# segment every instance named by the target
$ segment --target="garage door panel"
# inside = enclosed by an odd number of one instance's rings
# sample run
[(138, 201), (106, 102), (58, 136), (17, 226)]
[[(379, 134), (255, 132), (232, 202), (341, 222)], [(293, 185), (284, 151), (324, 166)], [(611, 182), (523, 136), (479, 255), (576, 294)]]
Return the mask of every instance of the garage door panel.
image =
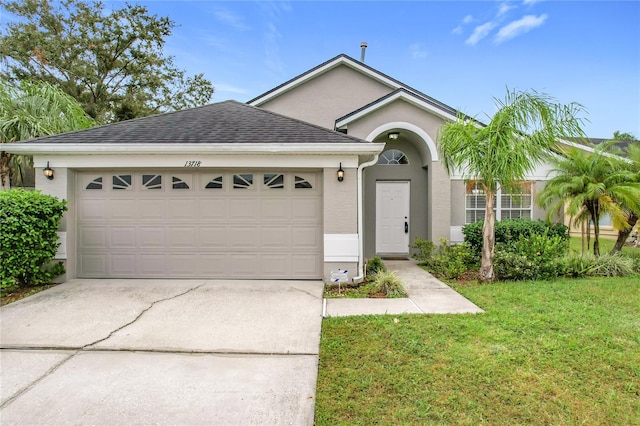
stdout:
[(216, 254), (203, 254), (199, 255), (199, 261), (200, 275), (208, 277), (217, 278), (225, 277), (226, 276), (229, 263), (227, 254), (221, 253)]
[(81, 253), (79, 256), (79, 274), (83, 276), (94, 277), (101, 277), (108, 276), (109, 272), (107, 268), (108, 261), (106, 254), (97, 254)]
[(227, 226), (201, 226), (199, 229), (199, 247), (204, 248), (223, 248), (227, 247), (228, 236), (228, 231)]
[(114, 254), (112, 253), (109, 257), (110, 268), (110, 272), (113, 276), (120, 277), (124, 277), (135, 276), (138, 272), (136, 269), (136, 264), (137, 262), (136, 255), (131, 253), (127, 254)]
[(279, 198), (275, 199), (269, 199), (261, 200), (260, 212), (261, 218), (268, 220), (272, 220), (285, 221), (290, 219), (291, 215), (292, 208), (291, 204), (291, 200), (286, 198)]
[(166, 256), (163, 254), (150, 254), (144, 253), (138, 255), (136, 260), (139, 267), (139, 272), (147, 276), (167, 276), (166, 269)]
[(139, 245), (140, 248), (163, 248), (166, 246), (165, 235), (165, 227), (138, 227)]
[(264, 275), (270, 277), (281, 277), (289, 275), (291, 259), (291, 254), (267, 254), (261, 256), (261, 260), (262, 268)]
[(254, 225), (254, 226), (229, 226), (228, 246), (232, 249), (244, 248), (257, 249), (260, 241), (259, 227)]
[(115, 248), (136, 248), (136, 226), (111, 226), (109, 229), (110, 247)]
[(109, 219), (114, 220), (122, 220), (131, 221), (136, 219), (137, 208), (135, 199), (113, 199), (109, 201), (108, 211)]
[[(227, 213), (228, 207), (227, 208), (228, 201), (225, 199), (208, 199), (204, 198), (200, 200), (199, 218), (203, 220), (211, 220), (226, 219), (228, 215)], [(203, 198), (209, 194), (201, 194)]]
[[(233, 178), (236, 173), (199, 170), (183, 174), (153, 172), (162, 179), (162, 189), (151, 189), (142, 185), (143, 172), (107, 172), (79, 173), (77, 196), (77, 223), (78, 277), (232, 278), (293, 278), (316, 279), (322, 277), (322, 196), (315, 173), (281, 173), (284, 179), (264, 181), (264, 173), (256, 172), (252, 174), (253, 183), (245, 187), (236, 187)], [(113, 176), (131, 176), (130, 183), (118, 180), (123, 189), (113, 189)], [(310, 180), (294, 185), (294, 177), (303, 175)], [(182, 180), (175, 187), (171, 184), (175, 176)], [(93, 182), (101, 176), (104, 184)]]
[(197, 255), (189, 254), (168, 254), (166, 258), (167, 275), (174, 277), (194, 277), (198, 276), (198, 265), (200, 260)]
[(288, 226), (274, 226), (270, 227), (261, 227), (260, 232), (260, 239), (262, 247), (274, 249), (285, 249), (291, 246), (291, 232)]
[(107, 226), (81, 226), (78, 233), (79, 235), (79, 242), (81, 247), (89, 249), (94, 248), (108, 248), (107, 237)]
[(245, 220), (249, 219), (251, 220), (255, 220), (259, 219), (260, 207), (259, 200), (255, 199), (230, 199), (228, 203), (229, 203), (229, 219), (233, 221)]
[(248, 278), (257, 277), (256, 266), (259, 266), (259, 257), (257, 254), (247, 253), (230, 253), (229, 260), (230, 269), (226, 267), (232, 277), (244, 277)]
[(167, 243), (169, 247), (192, 248), (198, 248), (198, 232), (197, 227), (193, 226), (189, 227), (181, 226), (180, 227), (174, 226), (170, 226), (167, 230)]
[(99, 200), (93, 199), (79, 199), (77, 208), (78, 216), (78, 220), (83, 221), (98, 220), (102, 221), (107, 219), (107, 201), (103, 199)]
[(180, 219), (187, 219), (196, 220), (198, 216), (197, 200), (193, 199), (184, 199), (180, 199), (168, 200), (168, 211), (167, 220)]
[(166, 209), (166, 200), (158, 199), (139, 199), (137, 209), (138, 214), (138, 218), (142, 220), (155, 219), (165, 219), (167, 214)]

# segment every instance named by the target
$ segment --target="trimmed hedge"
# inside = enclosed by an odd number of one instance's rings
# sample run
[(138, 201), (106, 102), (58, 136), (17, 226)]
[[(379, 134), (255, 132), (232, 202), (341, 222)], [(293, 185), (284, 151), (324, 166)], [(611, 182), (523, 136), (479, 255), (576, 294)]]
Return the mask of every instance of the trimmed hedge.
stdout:
[(55, 255), (59, 245), (56, 232), (59, 227), (60, 220), (66, 208), (66, 201), (39, 192), (19, 189), (14, 189), (0, 192), (0, 291), (12, 291), (23, 286), (46, 284), (56, 277), (64, 273), (64, 268), (61, 263), (51, 263), (52, 259)]
[[(539, 220), (521, 219), (507, 219), (495, 222), (495, 243), (510, 244), (520, 240), (521, 237), (527, 238), (532, 235), (545, 235), (549, 237), (557, 236), (564, 241), (568, 242), (569, 238), (568, 227), (563, 224), (553, 224)], [(463, 226), (462, 231), (464, 235), (464, 241), (469, 244), (471, 250), (478, 256), (480, 256), (482, 247), (482, 232), (483, 222), (477, 222)]]

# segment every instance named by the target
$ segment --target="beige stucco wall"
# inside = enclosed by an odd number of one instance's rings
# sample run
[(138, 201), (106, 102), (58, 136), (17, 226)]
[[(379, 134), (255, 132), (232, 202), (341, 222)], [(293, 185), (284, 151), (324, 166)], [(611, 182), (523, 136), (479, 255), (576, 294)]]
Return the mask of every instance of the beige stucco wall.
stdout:
[(323, 171), (323, 202), (324, 234), (353, 234), (357, 233), (357, 168), (343, 168), (345, 172), (344, 180), (341, 182), (337, 182), (337, 167), (335, 168), (325, 168)]
[(334, 128), (336, 119), (391, 92), (393, 89), (368, 77), (346, 65), (340, 65), (298, 86), (294, 89), (284, 93), (260, 105), (261, 108), (322, 126), (330, 129)]

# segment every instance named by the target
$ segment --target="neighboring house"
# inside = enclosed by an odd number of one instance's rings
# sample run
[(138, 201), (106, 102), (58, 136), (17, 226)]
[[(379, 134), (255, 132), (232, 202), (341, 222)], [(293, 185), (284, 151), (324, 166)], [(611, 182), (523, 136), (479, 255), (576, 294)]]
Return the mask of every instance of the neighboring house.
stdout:
[[(461, 226), (483, 218), (485, 198), (476, 184), (447, 174), (436, 148), (437, 130), (459, 112), (346, 55), (340, 55), (243, 104), (230, 101), (53, 136), (9, 144), (5, 151), (34, 154), (37, 189), (68, 200), (69, 210), (62, 221), (60, 258), (66, 259), (67, 277), (184, 278), (274, 278), (331, 280), (332, 272), (347, 270), (349, 279), (359, 279), (366, 259), (375, 256), (408, 258), (414, 239), (462, 241)], [(545, 214), (533, 202), (535, 193), (543, 187), (549, 169), (542, 167), (526, 179), (523, 195), (498, 194), (497, 218), (515, 217), (544, 218)], [(47, 179), (41, 172), (48, 165), (54, 172), (53, 180)]]

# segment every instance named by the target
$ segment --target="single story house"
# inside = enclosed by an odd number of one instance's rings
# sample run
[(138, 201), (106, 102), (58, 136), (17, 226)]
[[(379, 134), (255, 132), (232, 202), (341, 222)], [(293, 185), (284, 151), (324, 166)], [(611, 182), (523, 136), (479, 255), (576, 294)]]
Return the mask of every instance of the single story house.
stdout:
[[(478, 186), (446, 173), (435, 144), (439, 127), (457, 116), (458, 111), (347, 55), (340, 55), (297, 76), (245, 104), (230, 101), (11, 144), (4, 150), (34, 155), (37, 189), (67, 200), (69, 209), (61, 225), (61, 258), (66, 259), (67, 277), (106, 278), (239, 278), (331, 279), (343, 272), (351, 280), (362, 276), (365, 260), (374, 256), (408, 258), (414, 239), (462, 241), (461, 226), (483, 218), (485, 198)], [(533, 203), (535, 193), (543, 187), (549, 170), (543, 166), (526, 178), (524, 195), (498, 194), (497, 218), (544, 218), (545, 213)], [(39, 170), (53, 169), (53, 176), (46, 177)]]

